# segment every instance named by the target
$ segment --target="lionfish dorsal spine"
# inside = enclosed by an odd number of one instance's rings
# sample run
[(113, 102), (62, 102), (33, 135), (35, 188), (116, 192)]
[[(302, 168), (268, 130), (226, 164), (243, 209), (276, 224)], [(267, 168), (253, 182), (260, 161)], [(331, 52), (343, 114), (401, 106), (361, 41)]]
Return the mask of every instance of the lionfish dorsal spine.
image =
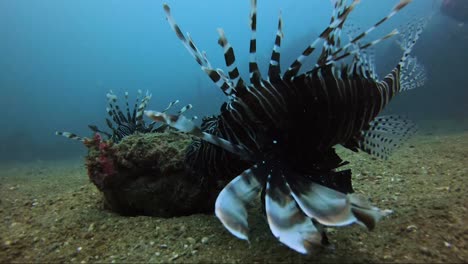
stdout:
[(283, 79), (290, 80), (295, 77), (300, 70), (306, 58), (310, 56), (314, 51), (318, 43), (322, 40), (327, 41), (330, 36), (334, 31), (338, 27), (343, 23), (359, 1), (360, 0), (354, 0), (350, 5), (345, 7), (343, 12), (341, 15), (337, 16), (333, 23), (330, 24), (319, 36), (319, 37), (314, 40), (302, 53), (289, 67), (287, 71), (283, 74)]
[(124, 96), (125, 94), (125, 101), (126, 109), (127, 119), (130, 123), (131, 119), (131, 116), (130, 111), (128, 91), (125, 91)]
[(135, 124), (136, 126), (140, 126), (144, 124), (143, 117), (144, 111), (146, 108), (152, 96), (148, 91), (147, 91), (145, 95), (142, 99), (140, 104), (138, 107), (135, 119)]
[(362, 32), (352, 39), (351, 39), (349, 43), (338, 49), (332, 54), (331, 55), (334, 59), (332, 60), (336, 61), (338, 57), (342, 57), (343, 56), (338, 56), (338, 54), (344, 51), (346, 53), (352, 46), (356, 44), (379, 26), (392, 17), (407, 5), (412, 0), (401, 0), (391, 11), (389, 14), (381, 19), (372, 26), (365, 31)]
[(233, 92), (232, 85), (224, 78), (219, 74), (217, 70), (212, 68), (210, 62), (209, 62), (205, 53), (201, 53), (189, 35), (186, 37), (182, 32), (179, 26), (174, 19), (171, 14), (170, 7), (164, 2), (163, 7), (168, 21), (172, 29), (176, 34), (179, 39), (192, 56), (195, 58), (196, 62), (200, 65), (202, 69), (210, 78), (225, 94), (229, 96)]
[(113, 115), (115, 116), (119, 123), (120, 124), (125, 123), (129, 122), (128, 121), (120, 109), (120, 108), (117, 102), (118, 102), (118, 98), (117, 95), (114, 94), (112, 90), (109, 90), (111, 91), (107, 94), (108, 100), (109, 105), (112, 110)]
[(137, 95), (135, 101), (134, 107), (133, 109), (131, 121), (134, 123), (136, 119), (136, 116), (139, 103), (140, 99), (142, 95), (142, 91), (139, 89), (138, 88)]
[(239, 85), (243, 85), (243, 81), (240, 75), (240, 73), (236, 63), (236, 59), (233, 47), (232, 46), (229, 42), (226, 37), (223, 29), (219, 27), (218, 31), (219, 35), (218, 44), (223, 48), (226, 67), (228, 68), (228, 74), (233, 83), (232, 87), (236, 87)]
[(275, 80), (281, 78), (280, 56), (281, 55), (280, 53), (281, 43), (283, 36), (282, 26), (283, 24), (281, 12), (279, 14), (277, 31), (274, 44), (271, 55), (268, 73), (268, 79), (271, 80)]
[(256, 54), (257, 46), (256, 34), (257, 28), (257, 0), (251, 0), (251, 4), (250, 21), (251, 36), (249, 50), (250, 55), (249, 56), (249, 71), (250, 81), (255, 87), (260, 82), (261, 78), (261, 76), (257, 62), (257, 58)]

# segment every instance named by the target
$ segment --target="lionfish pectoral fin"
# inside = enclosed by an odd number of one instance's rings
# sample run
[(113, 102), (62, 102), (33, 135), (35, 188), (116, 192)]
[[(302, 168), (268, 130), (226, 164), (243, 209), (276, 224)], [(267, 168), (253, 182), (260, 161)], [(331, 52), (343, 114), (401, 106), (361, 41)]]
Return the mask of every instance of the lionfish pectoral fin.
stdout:
[(148, 117), (157, 122), (161, 122), (166, 124), (182, 132), (188, 133), (193, 135), (222, 148), (230, 152), (240, 156), (246, 159), (250, 159), (251, 154), (248, 150), (239, 145), (230, 142), (224, 139), (208, 133), (202, 131), (192, 120), (187, 118), (183, 114), (174, 115), (170, 115), (165, 113), (154, 111), (146, 110), (145, 113)]
[(252, 168), (248, 169), (234, 179), (227, 185), (223, 189), (218, 196), (215, 205), (215, 213), (219, 220), (221, 221), (225, 228), (235, 236), (244, 240), (248, 240), (248, 233), (247, 210), (246, 206), (257, 197), (263, 187), (263, 180), (258, 176), (261, 172), (256, 164)]
[(161, 122), (166, 124), (180, 131), (192, 134), (199, 137), (202, 137), (202, 133), (201, 129), (196, 126), (191, 120), (187, 118), (183, 115), (171, 115), (161, 112), (154, 111), (150, 110), (145, 110), (144, 112), (148, 117), (157, 122)]
[(84, 142), (91, 139), (85, 137), (81, 137), (73, 133), (67, 132), (63, 132), (57, 131), (56, 130), (55, 135), (66, 137), (66, 138), (79, 141)]
[(282, 243), (299, 253), (306, 254), (310, 253), (313, 247), (322, 245), (322, 232), (318, 229), (310, 218), (302, 212), (291, 194), (291, 190), (289, 186), (286, 182), (283, 175), (275, 171), (271, 171), (267, 178), (265, 198), (265, 205), (267, 218), (270, 229), (276, 238)]
[(353, 213), (357, 219), (359, 224), (363, 225), (369, 229), (369, 230), (373, 230), (375, 227), (377, 222), (382, 218), (388, 215), (393, 211), (389, 210), (381, 210), (378, 208), (373, 206), (363, 197), (357, 194), (353, 193), (354, 194), (347, 194), (350, 200), (352, 205), (352, 209), (351, 209)]
[[(389, 213), (387, 211), (383, 211), (378, 208), (373, 206), (366, 200), (360, 196), (354, 193), (346, 194), (324, 186), (299, 175), (293, 175), (287, 179), (292, 191), (292, 195), (297, 203), (304, 213), (322, 225), (329, 226), (342, 226), (357, 223), (365, 226), (371, 231), (380, 219)], [(317, 223), (316, 227), (320, 227)]]
[(305, 214), (314, 219), (321, 224), (328, 226), (344, 226), (356, 222), (356, 219), (351, 210), (352, 206), (350, 201), (345, 193), (342, 193), (314, 182), (306, 177), (306, 175), (301, 175), (290, 173), (287, 181), (291, 189), (291, 193), (294, 199)]
[(416, 132), (417, 128), (415, 124), (409, 120), (397, 115), (388, 115), (386, 116), (381, 116), (370, 122), (370, 129), (361, 132), (361, 138), (358, 144), (359, 148), (365, 152), (380, 158), (387, 159), (390, 153)]

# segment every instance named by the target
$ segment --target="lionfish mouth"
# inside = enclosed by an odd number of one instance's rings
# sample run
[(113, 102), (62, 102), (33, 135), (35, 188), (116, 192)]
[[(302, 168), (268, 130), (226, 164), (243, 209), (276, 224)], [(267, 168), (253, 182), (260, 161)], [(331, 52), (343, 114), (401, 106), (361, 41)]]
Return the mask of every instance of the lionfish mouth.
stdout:
[[(311, 42), (283, 74), (280, 68), (280, 48), (283, 35), (281, 15), (279, 21), (266, 79), (262, 78), (256, 60), (257, 0), (251, 0), (250, 27), (251, 31), (249, 71), (250, 83), (245, 82), (239, 74), (233, 48), (220, 28), (218, 42), (223, 49), (228, 74), (212, 67), (205, 53), (200, 51), (190, 37), (184, 34), (173, 18), (169, 5), (163, 4), (167, 19), (172, 29), (202, 69), (229, 99), (221, 108), (221, 113), (202, 129), (181, 114), (174, 115), (153, 111), (144, 112), (148, 117), (195, 136), (206, 142), (197, 155), (200, 161), (229, 171), (234, 165), (224, 154), (229, 153), (251, 162), (251, 166), (227, 184), (218, 196), (215, 206), (215, 213), (227, 230), (240, 239), (248, 240), (247, 205), (260, 195), (264, 198), (267, 220), (272, 233), (278, 240), (295, 251), (305, 254), (312, 252), (315, 246), (327, 244), (326, 227), (344, 226), (356, 223), (371, 229), (375, 227), (377, 221), (389, 213), (372, 205), (365, 199), (353, 193), (350, 170), (336, 170), (344, 163), (335, 152), (334, 145), (341, 145), (354, 151), (360, 150), (384, 159), (416, 130), (414, 124), (402, 117), (392, 115), (377, 116), (398, 92), (422, 86), (426, 78), (423, 67), (410, 54), (424, 28), (425, 20), (417, 21), (401, 32), (394, 30), (380, 38), (365, 43), (366, 36), (409, 4), (410, 0), (402, 0), (384, 17), (368, 29), (353, 37), (344, 46), (341, 40), (341, 33), (347, 19), (359, 1), (334, 0), (334, 9), (330, 23), (315, 41)], [(373, 64), (373, 58), (365, 50), (399, 33), (403, 54), (398, 64), (383, 80), (379, 80)], [(299, 73), (305, 59), (313, 53), (323, 41), (323, 48), (314, 67), (304, 73)], [(292, 162), (283, 159), (293, 157), (301, 161)]]

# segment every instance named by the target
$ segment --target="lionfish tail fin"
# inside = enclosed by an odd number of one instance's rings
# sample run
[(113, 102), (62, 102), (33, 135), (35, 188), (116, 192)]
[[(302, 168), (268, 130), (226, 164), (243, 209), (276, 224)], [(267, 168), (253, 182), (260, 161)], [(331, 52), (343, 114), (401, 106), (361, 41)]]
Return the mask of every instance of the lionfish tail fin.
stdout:
[(397, 42), (402, 50), (403, 50), (403, 54), (398, 65), (400, 69), (400, 91), (410, 90), (418, 87), (423, 86), (427, 78), (425, 69), (422, 64), (419, 63), (416, 58), (409, 55), (420, 37), (429, 19), (430, 18), (421, 18), (413, 22), (412, 22), (405, 27), (400, 34), (400, 38)]
[(55, 134), (56, 135), (65, 137), (72, 140), (75, 140), (83, 142), (91, 140), (85, 137), (81, 137), (73, 133), (69, 132), (64, 132), (56, 131)]
[(403, 50), (403, 54), (398, 65), (399, 65), (402, 70), (406, 67), (406, 63), (410, 63), (407, 61), (411, 59), (410, 54), (413, 48), (419, 39), (428, 21), (428, 18), (421, 18), (411, 23), (401, 30), (399, 39), (397, 42), (402, 50)]
[(399, 147), (400, 145), (417, 131), (417, 126), (409, 120), (403, 117), (395, 115), (389, 115), (385, 116), (381, 116), (370, 122), (370, 128), (361, 132), (361, 138), (358, 144), (359, 148), (365, 152), (372, 155), (383, 159), (387, 159), (393, 151), (395, 149)]
[(424, 85), (427, 79), (426, 71), (424, 66), (415, 59), (417, 58), (409, 56), (406, 60), (404, 67), (405, 68), (401, 68), (400, 83), (401, 88), (399, 89), (402, 91), (414, 89), (420, 87)]

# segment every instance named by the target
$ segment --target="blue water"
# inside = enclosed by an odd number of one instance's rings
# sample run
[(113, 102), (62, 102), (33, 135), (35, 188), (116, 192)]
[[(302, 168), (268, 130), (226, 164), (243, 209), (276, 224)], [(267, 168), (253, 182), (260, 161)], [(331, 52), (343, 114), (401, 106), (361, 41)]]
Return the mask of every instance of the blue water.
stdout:
[[(122, 100), (124, 91), (129, 91), (132, 105), (137, 90), (149, 91), (154, 95), (148, 109), (162, 110), (171, 101), (181, 99), (180, 107), (191, 102), (194, 107), (190, 114), (201, 116), (216, 113), (224, 99), (222, 94), (209, 80), (173, 33), (165, 19), (161, 1), (147, 0), (132, 1), (88, 0), (73, 1), (53, 0), (1, 0), (0, 5), (0, 110), (2, 114), (0, 121), (0, 160), (65, 158), (80, 155), (85, 151), (81, 144), (54, 135), (54, 131), (68, 131), (86, 136), (91, 134), (86, 125), (95, 124), (104, 128), (106, 94), (111, 88)], [(389, 109), (394, 112), (408, 113), (416, 119), (457, 118), (466, 116), (467, 89), (468, 77), (465, 64), (467, 60), (468, 25), (463, 26), (438, 12), (438, 1), (416, 0), (370, 36), (376, 38), (418, 17), (433, 16), (414, 52), (428, 69), (429, 80), (426, 86), (401, 96)], [(250, 0), (224, 0), (176, 1), (169, 1), (174, 16), (184, 31), (189, 31), (199, 48), (206, 51), (213, 65), (220, 67), (224, 66), (222, 49), (217, 44), (217, 28), (222, 26), (233, 46), (243, 75), (247, 75)], [(332, 7), (327, 0), (306, 0), (296, 1), (258, 0), (258, 57), (262, 71), (266, 70), (276, 30), (278, 13), (281, 9), (284, 21), (283, 68), (289, 65), (329, 22)], [(362, 0), (350, 20), (365, 29), (387, 14), (398, 0)], [(377, 46), (377, 67), (381, 77), (394, 66), (399, 59), (400, 53), (394, 39)]]

